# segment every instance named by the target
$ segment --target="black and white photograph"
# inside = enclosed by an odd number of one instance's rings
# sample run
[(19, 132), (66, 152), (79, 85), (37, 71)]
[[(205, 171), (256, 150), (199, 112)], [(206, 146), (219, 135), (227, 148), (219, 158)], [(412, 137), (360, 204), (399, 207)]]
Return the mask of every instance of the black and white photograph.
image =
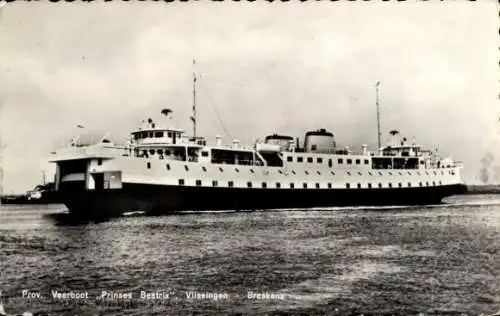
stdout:
[(0, 1), (0, 316), (195, 315), (400, 315), (500, 316), (500, 162), (499, 5), (497, 1), (373, 1), (59, 1)]

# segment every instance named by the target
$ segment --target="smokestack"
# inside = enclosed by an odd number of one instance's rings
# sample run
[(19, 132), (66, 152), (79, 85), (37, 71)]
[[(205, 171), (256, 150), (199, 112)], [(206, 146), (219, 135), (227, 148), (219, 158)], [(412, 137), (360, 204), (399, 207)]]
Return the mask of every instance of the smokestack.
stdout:
[(216, 144), (217, 146), (221, 146), (222, 144), (222, 137), (220, 135), (216, 135)]

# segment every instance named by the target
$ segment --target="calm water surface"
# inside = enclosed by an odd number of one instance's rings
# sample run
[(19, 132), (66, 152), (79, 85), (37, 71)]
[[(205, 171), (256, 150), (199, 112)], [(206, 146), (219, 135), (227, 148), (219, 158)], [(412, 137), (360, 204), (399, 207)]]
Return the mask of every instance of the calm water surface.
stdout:
[[(500, 196), (455, 196), (447, 201), (452, 204), (427, 207), (406, 207), (375, 209), (341, 209), (238, 213), (197, 213), (158, 217), (126, 217), (102, 223), (70, 225), (60, 223), (52, 214), (64, 211), (64, 206), (0, 206), (0, 302), (8, 313), (30, 312), (43, 315), (75, 315), (280, 314), (308, 315), (313, 314), (340, 315), (469, 315), (492, 314), (500, 310)], [(62, 292), (88, 292), (88, 299), (53, 299), (51, 292), (56, 290)], [(187, 291), (227, 294), (228, 298), (195, 299), (186, 297)], [(132, 299), (101, 300), (102, 291), (133, 294)], [(139, 298), (141, 291), (167, 293), (167, 299), (147, 300)], [(277, 295), (275, 299), (248, 299), (249, 291)], [(40, 293), (41, 298), (22, 298), (22, 290)]]

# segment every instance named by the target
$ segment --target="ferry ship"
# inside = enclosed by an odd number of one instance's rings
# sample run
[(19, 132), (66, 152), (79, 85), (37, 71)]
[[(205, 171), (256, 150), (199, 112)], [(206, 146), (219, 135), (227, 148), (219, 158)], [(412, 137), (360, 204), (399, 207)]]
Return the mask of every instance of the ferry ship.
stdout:
[(56, 165), (55, 186), (58, 196), (72, 213), (83, 216), (117, 216), (126, 212), (143, 211), (149, 214), (163, 214), (176, 211), (290, 209), (344, 206), (418, 205), (441, 203), (444, 197), (463, 193), (467, 190), (460, 176), (462, 165), (450, 158), (442, 158), (434, 151), (427, 150), (399, 135), (399, 131), (391, 131), (392, 141), (372, 152), (364, 144), (358, 151), (338, 147), (333, 133), (323, 128), (306, 131), (303, 141), (288, 135), (272, 134), (250, 146), (242, 146), (236, 139), (230, 144), (223, 145), (220, 135), (210, 145), (204, 137), (196, 136), (196, 104), (194, 100), (193, 112), (194, 136), (187, 136), (184, 131), (169, 124), (172, 111), (168, 109), (160, 111), (165, 117), (160, 124), (149, 118), (138, 128), (132, 131), (130, 139), (125, 145), (117, 145), (104, 138), (93, 144), (84, 144), (76, 142), (53, 153), (51, 159)]

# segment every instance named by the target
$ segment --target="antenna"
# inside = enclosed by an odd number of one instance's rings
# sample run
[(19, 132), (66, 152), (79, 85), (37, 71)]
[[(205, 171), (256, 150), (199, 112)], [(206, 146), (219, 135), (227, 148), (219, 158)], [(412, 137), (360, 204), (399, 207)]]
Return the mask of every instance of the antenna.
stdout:
[(197, 118), (196, 107), (196, 83), (197, 79), (196, 74), (194, 70), (195, 66), (195, 59), (193, 59), (193, 116), (191, 116), (191, 119), (193, 123), (193, 136), (195, 139), (197, 134), (196, 131), (196, 122)]
[(381, 138), (380, 123), (380, 119), (379, 100), (379, 89), (380, 81), (377, 81), (376, 86), (376, 102), (377, 120), (377, 133), (378, 149), (380, 152), (381, 144)]

